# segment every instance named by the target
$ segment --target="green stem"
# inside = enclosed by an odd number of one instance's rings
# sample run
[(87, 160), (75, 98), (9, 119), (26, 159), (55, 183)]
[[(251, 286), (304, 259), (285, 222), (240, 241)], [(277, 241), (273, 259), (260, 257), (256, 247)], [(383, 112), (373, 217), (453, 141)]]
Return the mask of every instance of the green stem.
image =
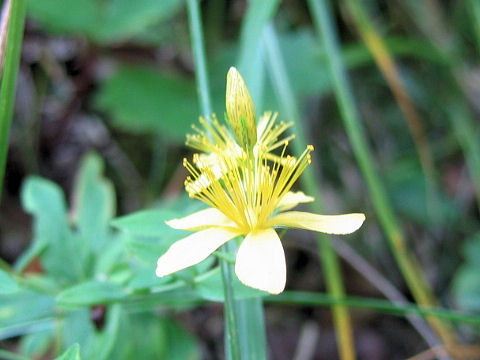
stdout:
[[(295, 124), (300, 124), (300, 116), (298, 109), (283, 62), (276, 35), (272, 25), (269, 25), (264, 33), (264, 41), (266, 49), (272, 77), (279, 102), (283, 104), (284, 116), (290, 120), (295, 120)], [(317, 243), (325, 274), (327, 288), (332, 297), (342, 298), (345, 294), (339, 261), (332, 247), (328, 236), (324, 235), (317, 235)], [(355, 359), (355, 351), (352, 327), (350, 316), (348, 310), (345, 306), (337, 305), (333, 305), (332, 308), (339, 346), (340, 355), (342, 359)], [(315, 197), (316, 201), (311, 204), (312, 211), (319, 213), (323, 212), (322, 200), (318, 185), (315, 180), (314, 172), (311, 167), (306, 169), (302, 176), (303, 186), (307, 192)], [(301, 125), (297, 125), (295, 129), (296, 140), (292, 142), (293, 147), (296, 154), (302, 153), (307, 143), (304, 129)]]
[(203, 31), (198, 0), (187, 0), (188, 13), (193, 56), (194, 56), (195, 66), (195, 72), (197, 88), (197, 94), (199, 99), (201, 112), (203, 116), (207, 117), (212, 114), (212, 110), (210, 96), (210, 91), (208, 79), (208, 71), (206, 63), (205, 48), (203, 38)]
[[(219, 259), (220, 263), (224, 290), (224, 308), (226, 329), (225, 336), (225, 343), (230, 346), (225, 347), (226, 357), (227, 359), (236, 360), (240, 360), (240, 340), (238, 328), (237, 316), (234, 296), (233, 279), (234, 273), (233, 266), (226, 261), (227, 260)], [(229, 242), (222, 247), (221, 252), (227, 253), (233, 244)]]
[[(316, 29), (325, 47), (327, 63), (334, 91), (345, 127), (358, 163), (363, 174), (381, 225), (387, 236), (392, 251), (407, 284), (415, 299), (421, 305), (435, 305), (435, 299), (420, 267), (408, 251), (403, 233), (397, 223), (392, 209), (387, 199), (386, 193), (381, 183), (373, 162), (373, 157), (367, 144), (366, 136), (354, 103), (353, 94), (349, 84), (341, 56), (336, 31), (333, 25), (330, 7), (327, 0), (309, 0), (308, 2)], [(429, 318), (430, 323), (445, 343), (451, 343), (453, 339), (445, 323), (433, 318)]]
[(301, 305), (310, 306), (314, 305), (321, 306), (328, 306), (334, 304), (341, 304), (353, 308), (374, 310), (383, 313), (403, 317), (409, 314), (419, 315), (423, 317), (433, 316), (449, 320), (460, 323), (471, 324), (477, 327), (480, 327), (480, 317), (473, 314), (435, 307), (421, 307), (413, 303), (397, 304), (382, 299), (359, 297), (352, 296), (340, 298), (330, 296), (322, 293), (301, 291), (286, 291), (281, 294), (265, 298), (265, 302), (272, 303), (278, 303), (290, 305)]
[(477, 51), (479, 51), (480, 53), (480, 2), (477, 1), (479, 0), (469, 0), (467, 4), (467, 7), (468, 5), (470, 11), (469, 11), (472, 23), (473, 30), (476, 42), (477, 47)]
[[(208, 74), (203, 37), (202, 23), (199, 9), (198, 0), (187, 0), (187, 4), (192, 46), (192, 50), (195, 62), (195, 70), (198, 96), (200, 103), (201, 113), (206, 117), (206, 121), (209, 121), (209, 117), (212, 113), (211, 106), (210, 93), (208, 81)], [(225, 351), (227, 359), (240, 360), (240, 345), (236, 314), (236, 306), (234, 297), (233, 280), (233, 267), (226, 260), (219, 258), (220, 262), (224, 289), (225, 303), (224, 309), (226, 330), (225, 334), (226, 342)], [(228, 246), (233, 245), (228, 243), (219, 250), (224, 254), (228, 254)]]
[(26, 0), (14, 0), (11, 4), (11, 8), (6, 47), (4, 67), (0, 91), (0, 184), (0, 201), (5, 172), (8, 148), (8, 142), (10, 129), (13, 115), (13, 111), (15, 100), (17, 77), (19, 65), (25, 18), (26, 4)]

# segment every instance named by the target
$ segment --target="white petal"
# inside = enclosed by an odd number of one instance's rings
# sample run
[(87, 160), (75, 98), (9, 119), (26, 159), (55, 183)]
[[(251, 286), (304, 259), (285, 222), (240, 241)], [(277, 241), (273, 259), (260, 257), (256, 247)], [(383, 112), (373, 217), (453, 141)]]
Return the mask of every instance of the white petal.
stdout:
[(276, 232), (271, 228), (264, 230), (260, 230), (248, 234), (240, 246), (236, 258), (235, 271), (239, 280), (248, 286), (275, 294), (281, 293), (284, 289), (286, 281), (286, 268), (285, 257), (282, 245)]
[(296, 206), (300, 203), (305, 203), (314, 201), (314, 198), (310, 196), (305, 195), (304, 193), (300, 191), (296, 192), (291, 192), (291, 191), (286, 193), (284, 197), (281, 200), (277, 207), (278, 210), (283, 211), (288, 210)]
[(238, 235), (238, 233), (219, 228), (212, 228), (196, 232), (176, 242), (168, 249), (166, 253), (159, 258), (157, 262), (156, 275), (160, 277), (170, 274), (196, 264), (205, 259), (218, 248), (225, 243)]
[(220, 227), (229, 227), (233, 228), (236, 227), (235, 223), (233, 222), (221, 212), (214, 208), (209, 208), (194, 213), (183, 218), (169, 220), (165, 223), (173, 228), (183, 230), (198, 230), (208, 228), (213, 226)]
[(357, 213), (338, 215), (321, 215), (304, 212), (289, 211), (291, 212), (287, 212), (281, 213), (271, 218), (267, 223), (271, 226), (282, 226), (300, 228), (331, 234), (348, 234), (354, 232), (361, 226), (365, 219), (365, 214)]

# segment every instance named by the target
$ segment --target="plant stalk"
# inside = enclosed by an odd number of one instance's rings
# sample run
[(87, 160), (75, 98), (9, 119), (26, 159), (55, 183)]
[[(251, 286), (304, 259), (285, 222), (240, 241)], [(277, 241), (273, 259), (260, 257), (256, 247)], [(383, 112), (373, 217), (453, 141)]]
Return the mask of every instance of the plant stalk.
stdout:
[[(325, 47), (327, 63), (334, 91), (345, 128), (358, 163), (363, 174), (377, 214), (381, 225), (387, 236), (388, 241), (401, 272), (412, 294), (419, 305), (424, 306), (434, 306), (436, 302), (435, 298), (418, 263), (408, 250), (404, 236), (395, 218), (393, 211), (375, 168), (372, 155), (353, 99), (353, 93), (349, 84), (340, 51), (338, 37), (332, 22), (332, 18), (330, 6), (328, 0), (310, 0), (308, 1), (315, 27), (322, 42)], [(454, 343), (454, 339), (447, 324), (434, 317), (428, 317), (429, 323), (436, 331), (446, 345)]]
[[(270, 23), (264, 33), (264, 39), (272, 81), (279, 101), (283, 106), (284, 116), (291, 121), (295, 121), (295, 128), (296, 140), (292, 142), (295, 154), (301, 154), (307, 143), (305, 133), (300, 121), (300, 116), (282, 58), (274, 28)], [(329, 237), (320, 233), (317, 237), (317, 244), (325, 275), (327, 289), (330, 295), (335, 298), (341, 298), (345, 296), (345, 293), (339, 260), (331, 245)], [(332, 305), (332, 309), (338, 342), (340, 356), (342, 360), (352, 360), (356, 358), (351, 319), (347, 307), (339, 305)], [(310, 206), (313, 212), (318, 213), (323, 213), (322, 197), (319, 190), (319, 186), (316, 181), (312, 167), (308, 167), (302, 175), (303, 187), (308, 194), (314, 196), (315, 200)]]
[[(195, 63), (195, 69), (197, 89), (201, 112), (207, 121), (210, 121), (210, 116), (212, 113), (210, 93), (203, 35), (202, 23), (198, 0), (187, 0), (187, 5), (193, 54)], [(233, 281), (233, 267), (225, 259), (219, 258), (222, 274), (225, 302), (224, 301), (225, 335), (225, 353), (227, 359), (236, 360), (240, 360), (240, 343), (237, 320), (236, 307), (234, 296)], [(223, 253), (228, 253), (228, 248), (231, 244), (226, 243), (219, 251)]]
[[(17, 83), (17, 78), (19, 66), (25, 20), (26, 4), (26, 0), (15, 0), (11, 2), (10, 13), (10, 18), (8, 22), (8, 31), (5, 49), (5, 58), (0, 90), (0, 202), (3, 186), (3, 182), (5, 174), (10, 130), (12, 121)], [(4, 56), (0, 48), (0, 57)]]

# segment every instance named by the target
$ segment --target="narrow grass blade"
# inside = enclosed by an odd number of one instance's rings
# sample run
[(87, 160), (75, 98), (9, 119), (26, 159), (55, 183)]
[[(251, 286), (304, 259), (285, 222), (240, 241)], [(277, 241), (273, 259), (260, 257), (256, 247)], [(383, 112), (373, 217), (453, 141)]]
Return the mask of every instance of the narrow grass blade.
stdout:
[[(430, 306), (436, 303), (434, 296), (419, 265), (412, 256), (407, 247), (404, 236), (398, 224), (376, 170), (370, 148), (367, 144), (366, 136), (362, 127), (341, 55), (338, 37), (332, 21), (332, 17), (329, 2), (325, 0), (309, 0), (308, 2), (316, 29), (327, 53), (327, 64), (343, 122), (359, 165), (364, 177), (379, 220), (388, 240), (393, 253), (405, 280), (418, 304), (424, 306)], [(437, 332), (444, 342), (448, 344), (455, 341), (447, 324), (433, 317), (428, 319), (430, 324)]]
[(2, 3), (3, 6), (1, 11), (0, 22), (0, 74), (2, 74), (5, 57), (5, 52), (7, 40), (8, 31), (9, 23), (11, 12), (11, 0), (7, 0)]
[(208, 77), (208, 71), (206, 62), (205, 49), (203, 38), (203, 30), (199, 6), (197, 0), (187, 0), (188, 16), (190, 29), (191, 43), (193, 56), (195, 63), (195, 71), (198, 99), (199, 97), (200, 110), (203, 116), (210, 116), (212, 113), (209, 82)]
[(469, 6), (470, 10), (470, 15), (472, 20), (473, 30), (475, 37), (477, 45), (477, 49), (480, 53), (480, 2), (477, 0), (468, 0), (467, 6)]
[(407, 314), (414, 314), (426, 317), (434, 317), (460, 323), (471, 324), (480, 327), (480, 316), (461, 312), (454, 311), (436, 307), (422, 307), (412, 303), (401, 305), (397, 305), (385, 300), (379, 299), (356, 297), (346, 297), (338, 298), (325, 294), (313, 292), (291, 291), (287, 291), (277, 296), (264, 298), (266, 302), (273, 303), (280, 303), (292, 305), (330, 306), (334, 304), (342, 305), (354, 308), (369, 309), (388, 314), (403, 317)]
[(365, 44), (373, 56), (376, 63), (387, 82), (403, 114), (415, 144), (419, 157), (420, 162), (426, 179), (427, 207), (433, 220), (438, 221), (438, 194), (433, 157), (428, 144), (428, 140), (423, 127), (423, 120), (417, 111), (409, 95), (407, 90), (404, 86), (399, 72), (393, 58), (381, 36), (380, 36), (368, 15), (361, 1), (357, 0), (347, 0), (346, 3), (354, 21), (358, 31)]
[[(297, 155), (302, 153), (306, 145), (306, 140), (305, 131), (301, 125), (299, 112), (283, 62), (276, 35), (273, 27), (271, 24), (264, 33), (264, 41), (268, 60), (269, 68), (279, 103), (284, 105), (282, 110), (285, 118), (296, 123), (295, 132), (297, 139), (292, 144)], [(327, 286), (329, 293), (336, 297), (343, 297), (345, 292), (339, 262), (337, 257), (330, 243), (328, 236), (324, 235), (317, 235), (317, 245), (325, 273)], [(345, 360), (356, 358), (351, 321), (347, 308), (340, 306), (333, 306), (332, 308), (339, 346), (340, 357)], [(313, 195), (316, 201), (312, 203), (311, 208), (316, 213), (323, 213), (322, 198), (311, 167), (305, 170), (302, 180), (304, 188), (309, 195)]]
[(10, 127), (12, 121), (15, 98), (17, 77), (21, 52), (25, 18), (26, 4), (26, 0), (17, 0), (12, 2), (10, 12), (10, 18), (8, 26), (8, 31), (7, 40), (5, 48), (5, 57), (3, 73), (1, 78), (0, 97), (0, 201), (1, 199), (1, 192), (3, 188), (3, 182), (5, 171), (7, 157)]
[[(402, 6), (406, 7), (410, 13), (412, 20), (445, 58), (447, 62), (449, 72), (454, 82), (449, 90), (450, 94), (457, 96), (461, 95), (469, 100), (469, 105), (479, 110), (477, 91), (471, 91), (471, 78), (466, 71), (467, 67), (461, 56), (461, 49), (465, 47), (461, 37), (454, 37), (445, 19), (445, 13), (440, 2), (434, 1), (415, 1), (409, 0), (402, 2)], [(479, 128), (466, 104), (460, 112), (462, 117), (461, 122), (451, 117), (452, 129), (457, 134), (463, 134), (458, 139), (466, 160), (471, 178), (475, 188), (478, 208), (480, 211), (480, 162), (478, 152), (480, 146), (478, 140), (474, 140), (476, 135), (478, 139)], [(475, 0), (469, 2), (472, 16), (475, 20), (476, 26), (475, 31), (477, 42), (480, 38), (478, 24), (479, 26), (480, 7)], [(450, 117), (452, 112), (447, 104), (446, 110)]]
[[(208, 121), (208, 116), (212, 114), (210, 91), (208, 81), (208, 75), (203, 37), (202, 21), (199, 7), (198, 0), (188, 0), (187, 3), (193, 55), (194, 56), (197, 82), (197, 88), (201, 111)], [(237, 318), (232, 279), (234, 275), (232, 265), (220, 258), (220, 264), (222, 272), (225, 300), (224, 308), (225, 326), (226, 327), (225, 336), (226, 341), (225, 346), (226, 359), (241, 360), (239, 333), (238, 330)], [(220, 252), (228, 253), (228, 247), (232, 244), (225, 244), (220, 250)]]
[[(247, 83), (251, 94), (257, 109), (262, 109), (262, 100), (264, 81), (264, 74), (263, 47), (261, 35), (266, 24), (275, 12), (280, 2), (279, 0), (253, 0), (249, 2), (248, 9), (242, 24), (240, 39), (240, 47), (238, 63), (238, 69)], [(261, 73), (257, 69), (262, 69)]]

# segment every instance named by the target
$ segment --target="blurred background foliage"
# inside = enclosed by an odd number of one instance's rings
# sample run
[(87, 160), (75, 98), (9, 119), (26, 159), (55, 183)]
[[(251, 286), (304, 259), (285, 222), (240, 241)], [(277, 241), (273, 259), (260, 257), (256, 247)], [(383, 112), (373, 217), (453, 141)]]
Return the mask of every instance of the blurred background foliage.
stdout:
[[(153, 275), (157, 257), (183, 233), (166, 227), (163, 220), (189, 213), (200, 205), (184, 197), (182, 158), (191, 154), (184, 146), (185, 135), (199, 114), (186, 8), (183, 0), (28, 0), (28, 11), (0, 217), (0, 346), (4, 359), (44, 358), (93, 359), (221, 359), (223, 335), (222, 306), (223, 293), (218, 267), (210, 270), (214, 258), (163, 280)], [(340, 34), (342, 56), (349, 73), (357, 105), (380, 176), (411, 251), (418, 260), (442, 306), (478, 314), (480, 310), (480, 159), (479, 94), (480, 6), (478, 1), (346, 1), (333, 2), (334, 21)], [(368, 215), (363, 230), (343, 241), (333, 239), (334, 246), (344, 259), (342, 265), (348, 295), (380, 298), (376, 275), (412, 300), (388, 247), (342, 122), (333, 94), (325, 49), (315, 32), (308, 5), (305, 1), (287, 0), (257, 12), (247, 11), (258, 2), (210, 0), (201, 3), (214, 112), (222, 119), (224, 111), (225, 77), (229, 67), (249, 57), (266, 61), (265, 47), (255, 48), (254, 42), (262, 39), (261, 27), (268, 19), (274, 24), (282, 56), (310, 143), (314, 145), (315, 174), (329, 213), (361, 211)], [(333, 359), (337, 357), (329, 308), (310, 305), (287, 307), (277, 304), (266, 306), (267, 338), (271, 359)], [(366, 307), (352, 312), (358, 355), (364, 359), (403, 359), (427, 348), (404, 317), (392, 317)], [(290, 290), (326, 291), (312, 237), (307, 232), (289, 231), (285, 236)], [(265, 76), (246, 77), (259, 112), (283, 109), (269, 71)], [(478, 342), (478, 327), (458, 323), (455, 328), (462, 343)], [(241, 298), (264, 295), (236, 283), (234, 287)], [(366, 272), (359, 270), (362, 258), (372, 267)], [(304, 346), (312, 348), (305, 356)]]

